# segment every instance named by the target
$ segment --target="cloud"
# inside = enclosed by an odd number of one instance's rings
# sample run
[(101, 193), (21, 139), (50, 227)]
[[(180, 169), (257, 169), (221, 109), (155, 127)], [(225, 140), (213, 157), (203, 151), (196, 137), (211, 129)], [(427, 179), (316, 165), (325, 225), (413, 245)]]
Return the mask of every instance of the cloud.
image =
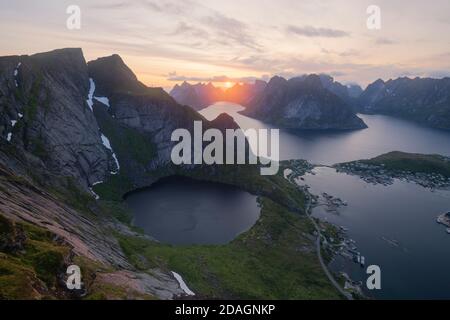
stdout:
[(219, 76), (205, 77), (198, 77), (186, 76), (178, 75), (177, 72), (169, 72), (167, 80), (169, 81), (180, 82), (184, 81), (189, 82), (221, 82), (219, 83), (229, 82), (250, 83), (256, 81), (254, 80), (261, 79), (262, 78), (254, 77), (230, 77), (223, 75)]
[(351, 57), (358, 56), (360, 55), (360, 51), (354, 49), (350, 49), (345, 51), (338, 52), (340, 51), (329, 50), (325, 48), (321, 48), (321, 52), (324, 54), (329, 55), (335, 55), (341, 57)]
[(378, 45), (392, 45), (397, 43), (396, 41), (386, 38), (378, 38), (375, 40), (375, 44)]
[(204, 40), (209, 38), (209, 33), (203, 29), (187, 23), (183, 21), (179, 22), (174, 31), (169, 34), (170, 35), (188, 35), (192, 36), (196, 38), (200, 38)]
[(347, 37), (351, 35), (347, 32), (340, 30), (328, 28), (318, 28), (311, 26), (306, 26), (298, 27), (300, 26), (289, 25), (287, 28), (287, 32), (295, 34), (300, 36), (309, 37), (315, 37), (334, 38)]
[(130, 3), (126, 1), (120, 1), (118, 2), (112, 3), (98, 4), (90, 5), (90, 8), (95, 9), (105, 10), (112, 9), (120, 9), (125, 8), (130, 6)]
[(346, 73), (341, 71), (332, 71), (328, 73), (330, 76), (337, 77), (341, 77), (346, 75)]
[(210, 15), (203, 17), (202, 22), (211, 29), (215, 30), (216, 34), (225, 39), (230, 40), (243, 46), (249, 47), (254, 49), (258, 49), (260, 47), (252, 36), (249, 34), (248, 27), (245, 23), (234, 18), (228, 17), (221, 13), (215, 11)]
[(192, 1), (185, 0), (174, 2), (176, 1), (160, 0), (141, 0), (141, 4), (145, 7), (153, 11), (161, 13), (171, 14), (178, 15), (185, 14), (188, 8), (194, 4)]
[(441, 78), (450, 77), (450, 71), (448, 70), (435, 70), (430, 72), (426, 75), (432, 78)]

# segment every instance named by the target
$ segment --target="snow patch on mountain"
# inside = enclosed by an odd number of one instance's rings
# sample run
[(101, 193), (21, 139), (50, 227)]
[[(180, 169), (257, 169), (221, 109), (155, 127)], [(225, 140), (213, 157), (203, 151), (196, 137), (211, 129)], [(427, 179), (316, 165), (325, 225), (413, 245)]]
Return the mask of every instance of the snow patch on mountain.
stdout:
[(15, 82), (15, 86), (18, 87), (18, 83), (17, 78), (19, 69), (21, 65), (21, 62), (19, 62), (14, 71)]
[(109, 140), (105, 135), (101, 133), (101, 138), (104, 146), (112, 152), (112, 155), (115, 161), (117, 168), (118, 171), (116, 172), (111, 172), (111, 174), (117, 174), (120, 169), (120, 165), (117, 157), (112, 148)]
[(188, 288), (188, 287), (181, 276), (177, 273), (173, 271), (172, 272), (172, 273), (175, 278), (178, 282), (181, 288), (187, 295), (191, 296), (195, 296), (195, 293)]
[[(7, 135), (7, 141), (10, 142), (12, 138), (12, 132), (9, 132)], [(17, 123), (17, 120), (13, 120), (9, 121), (11, 122), (12, 129), (14, 128)], [(22, 116), (19, 112), (19, 118), (22, 118), (23, 116), (23, 114)]]
[(93, 110), (93, 104), (94, 104), (93, 100), (95, 89), (95, 83), (93, 79), (91, 78), (89, 79), (90, 83), (90, 87), (88, 95), (88, 99), (86, 100), (88, 105), (91, 110), (92, 112)]
[[(92, 112), (93, 111), (94, 99), (107, 106), (108, 107), (110, 107), (109, 100), (108, 98), (104, 97), (98, 97), (94, 96), (96, 87), (94, 80), (91, 78), (89, 79), (90, 83), (90, 87), (88, 96), (87, 103)], [(117, 170), (116, 172), (111, 171), (110, 173), (114, 175), (118, 174), (118, 172), (120, 169), (120, 165), (117, 157), (114, 151), (111, 146), (111, 144), (108, 138), (101, 132), (99, 127), (99, 130), (101, 137), (102, 142), (105, 147), (111, 151), (112, 155), (113, 158), (116, 164)]]
[(95, 96), (94, 99), (95, 99), (109, 108), (110, 108), (110, 106), (109, 99), (106, 97), (99, 97)]
[(93, 187), (99, 184), (105, 183), (103, 181), (99, 181), (94, 183), (93, 183), (91, 187), (89, 189), (93, 195), (96, 200), (99, 200), (100, 198), (100, 196), (98, 194), (97, 195), (93, 189)]

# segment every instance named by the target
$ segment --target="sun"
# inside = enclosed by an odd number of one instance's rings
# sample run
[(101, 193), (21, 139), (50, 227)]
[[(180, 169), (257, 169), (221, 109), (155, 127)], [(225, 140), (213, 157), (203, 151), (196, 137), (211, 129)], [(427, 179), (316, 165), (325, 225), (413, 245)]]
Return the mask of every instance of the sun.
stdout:
[(231, 82), (225, 82), (224, 87), (227, 88), (231, 88), (233, 85), (233, 83)]

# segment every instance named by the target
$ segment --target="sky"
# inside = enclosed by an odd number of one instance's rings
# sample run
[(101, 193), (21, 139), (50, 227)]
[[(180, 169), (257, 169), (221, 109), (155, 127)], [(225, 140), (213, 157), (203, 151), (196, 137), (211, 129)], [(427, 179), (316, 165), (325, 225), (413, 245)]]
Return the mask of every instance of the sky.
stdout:
[[(271, 78), (274, 74), (289, 78), (308, 73), (326, 73), (343, 83), (358, 83), (364, 87), (379, 78), (386, 80), (402, 76), (441, 77), (450, 76), (450, 1), (446, 0), (276, 0), (80, 0), (0, 0), (0, 56), (43, 52), (66, 47), (81, 47), (87, 61), (116, 53), (120, 55), (141, 81), (150, 86), (169, 88), (182, 81), (197, 82), (213, 81), (217, 85)], [(78, 5), (81, 10), (81, 28), (76, 30), (67, 29), (66, 22), (69, 16), (66, 12), (69, 5)], [(381, 10), (381, 30), (372, 30), (367, 27), (368, 5), (377, 5)]]

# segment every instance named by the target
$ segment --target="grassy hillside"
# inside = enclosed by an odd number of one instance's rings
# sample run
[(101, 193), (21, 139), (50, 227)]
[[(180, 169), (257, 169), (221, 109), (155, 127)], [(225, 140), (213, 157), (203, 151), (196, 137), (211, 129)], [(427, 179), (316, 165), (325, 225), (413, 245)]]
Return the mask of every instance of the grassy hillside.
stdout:
[(394, 151), (369, 160), (362, 160), (361, 162), (368, 164), (380, 165), (384, 165), (385, 169), (395, 171), (410, 171), (414, 173), (431, 173), (440, 174), (446, 177), (450, 177), (450, 159), (439, 155), (432, 155), (416, 154)]
[(7, 219), (0, 214), (0, 299), (31, 299), (54, 298), (58, 297), (59, 293), (58, 286), (58, 275), (63, 272), (64, 260), (68, 255), (70, 251), (69, 247), (56, 243), (53, 239), (53, 235), (45, 230), (28, 224), (17, 224)]

